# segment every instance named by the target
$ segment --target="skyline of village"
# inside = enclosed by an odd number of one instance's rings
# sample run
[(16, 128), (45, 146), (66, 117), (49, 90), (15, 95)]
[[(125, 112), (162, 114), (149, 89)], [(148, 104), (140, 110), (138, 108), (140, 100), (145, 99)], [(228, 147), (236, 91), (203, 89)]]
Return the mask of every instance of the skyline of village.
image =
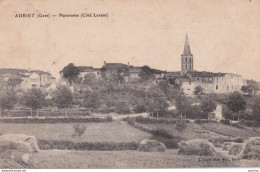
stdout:
[[(189, 35), (189, 39), (195, 60), (194, 69), (200, 71), (227, 72), (240, 74), (247, 79), (254, 79), (260, 81), (259, 71), (260, 57), (259, 45), (260, 41), (260, 25), (258, 20), (260, 3), (259, 1), (233, 0), (229, 1), (220, 0), (213, 6), (208, 2), (201, 0), (195, 1), (180, 1), (176, 0), (166, 1), (162, 4), (157, 1), (152, 1), (144, 6), (136, 6), (133, 1), (124, 2), (115, 2), (118, 6), (114, 7), (115, 1), (105, 3), (100, 1), (96, 2), (86, 2), (80, 0), (76, 8), (74, 2), (68, 2), (61, 4), (54, 1), (50, 2), (35, 2), (31, 1), (25, 4), (15, 0), (11, 2), (2, 1), (0, 8), (0, 33), (1, 37), (0, 46), (0, 52), (1, 68), (28, 68), (49, 71), (57, 78), (61, 69), (71, 62), (78, 66), (83, 65), (97, 67), (101, 67), (104, 61), (118, 63), (129, 63), (138, 66), (148, 65), (153, 68), (170, 71), (179, 71), (181, 62), (179, 57), (182, 52), (186, 31)], [(61, 18), (32, 19), (14, 18), (19, 6), (19, 13), (27, 12), (32, 13), (42, 13), (47, 12), (51, 14), (61, 13), (90, 12), (108, 13), (109, 17), (105, 19), (89, 19)], [(6, 12), (5, 8), (11, 9)], [(58, 6), (60, 8), (49, 8)]]

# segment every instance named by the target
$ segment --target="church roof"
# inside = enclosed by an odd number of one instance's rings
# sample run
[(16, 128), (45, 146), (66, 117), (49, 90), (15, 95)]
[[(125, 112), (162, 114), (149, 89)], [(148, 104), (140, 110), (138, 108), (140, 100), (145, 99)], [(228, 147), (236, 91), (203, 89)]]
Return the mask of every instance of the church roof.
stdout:
[(187, 33), (186, 35), (184, 47), (183, 55), (190, 55), (191, 53), (189, 42)]

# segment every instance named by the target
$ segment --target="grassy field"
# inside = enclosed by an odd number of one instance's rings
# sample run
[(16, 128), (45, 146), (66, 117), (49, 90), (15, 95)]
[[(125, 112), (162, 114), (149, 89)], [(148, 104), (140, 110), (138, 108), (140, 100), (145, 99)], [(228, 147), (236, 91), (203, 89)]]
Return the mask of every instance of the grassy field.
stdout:
[(240, 137), (244, 138), (253, 137), (260, 137), (260, 131), (253, 132), (248, 129), (241, 129), (234, 127), (226, 125), (219, 123), (205, 123), (201, 124), (201, 127), (209, 131), (210, 131), (223, 135), (234, 137)]
[[(244, 165), (238, 161), (236, 165), (233, 164), (237, 162), (227, 160), (215, 161), (201, 161), (203, 157), (206, 159), (217, 158), (221, 159), (222, 157), (219, 156), (215, 157), (207, 157), (178, 155), (176, 150), (168, 150), (165, 152), (149, 152), (127, 151), (90, 151), (82, 151), (54, 150), (49, 151), (42, 151), (39, 153), (33, 155), (35, 159), (40, 161), (36, 165), (37, 168), (182, 168), (189, 167), (187, 168), (196, 167), (236, 167)], [(250, 165), (246, 164), (249, 166), (255, 166), (259, 165), (259, 161), (251, 161)]]
[(175, 136), (179, 136), (186, 140), (194, 139), (199, 138), (203, 138), (207, 139), (214, 138), (229, 138), (240, 137), (244, 138), (260, 136), (260, 132), (259, 131), (255, 132), (252, 131), (247, 129), (240, 129), (233, 127), (221, 124), (222, 123), (207, 123), (199, 124), (193, 123), (189, 123), (188, 122), (187, 127), (183, 133), (178, 132), (175, 128), (177, 126), (174, 124), (140, 124), (149, 128), (156, 129), (163, 129)]
[[(84, 135), (82, 135), (82, 141), (85, 142), (139, 142), (143, 140), (143, 139), (147, 139), (151, 137), (151, 135), (147, 133), (137, 129), (121, 121), (112, 121), (114, 122), (90, 123), (86, 123), (86, 131)], [(77, 139), (72, 137), (73, 133), (73, 124), (67, 123), (48, 124), (46, 123), (31, 124), (15, 123), (0, 123), (0, 134), (18, 134), (35, 135), (38, 139), (49, 140), (60, 140), (77, 141)]]
[(175, 129), (176, 125), (174, 124), (140, 124), (149, 128), (156, 129), (163, 129), (167, 131), (171, 134), (175, 136), (179, 136), (183, 138), (185, 140), (195, 139), (202, 138), (200, 139), (218, 138), (229, 138), (229, 137), (209, 131), (204, 129), (199, 125), (195, 123), (189, 123), (188, 122), (187, 127), (183, 133), (179, 132)]

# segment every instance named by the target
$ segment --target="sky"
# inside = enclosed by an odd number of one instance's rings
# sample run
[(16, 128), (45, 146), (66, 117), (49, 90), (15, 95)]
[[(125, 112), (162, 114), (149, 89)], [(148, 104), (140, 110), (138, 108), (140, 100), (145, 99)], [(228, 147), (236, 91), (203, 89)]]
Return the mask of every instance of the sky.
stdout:
[[(104, 62), (123, 63), (138, 66), (148, 65), (153, 68), (170, 71), (181, 71), (181, 55), (183, 51), (186, 32), (188, 34), (191, 51), (194, 57), (194, 69), (200, 71), (223, 72), (240, 74), (247, 79), (254, 79), (260, 81), (260, 0), (223, 0), (122, 0), (92, 0), (88, 1), (79, 0), (0, 0), (0, 68), (14, 68), (37, 69), (51, 72), (55, 77), (59, 76), (59, 71), (70, 62), (78, 66), (86, 66), (101, 67)], [(62, 18), (58, 17), (44, 18), (15, 18), (15, 14), (24, 14), (22, 13), (48, 14), (52, 15), (67, 14), (78, 14), (85, 13), (108, 14), (108, 18)]]

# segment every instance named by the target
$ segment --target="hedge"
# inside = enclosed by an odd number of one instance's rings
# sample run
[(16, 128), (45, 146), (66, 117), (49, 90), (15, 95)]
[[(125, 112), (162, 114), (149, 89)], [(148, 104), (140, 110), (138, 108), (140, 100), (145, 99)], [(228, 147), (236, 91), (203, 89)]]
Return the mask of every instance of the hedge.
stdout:
[(122, 143), (106, 142), (86, 142), (78, 143), (70, 141), (61, 141), (43, 140), (38, 140), (38, 144), (40, 149), (43, 150), (55, 149), (68, 150), (85, 150), (100, 151), (104, 151), (123, 150), (137, 150), (139, 143), (135, 142)]
[(77, 123), (75, 122), (79, 123), (94, 122), (109, 122), (113, 120), (112, 117), (102, 118), (77, 118), (73, 117), (63, 118), (40, 118), (34, 117), (36, 118), (6, 118), (0, 119), (0, 124), (1, 122), (4, 123)]
[[(151, 118), (141, 117), (142, 116), (134, 118), (135, 122), (136, 122), (144, 124), (161, 124), (159, 123), (168, 124), (176, 124), (179, 119), (175, 119), (163, 118)], [(190, 120), (186, 119), (181, 119), (187, 123), (190, 123)]]

